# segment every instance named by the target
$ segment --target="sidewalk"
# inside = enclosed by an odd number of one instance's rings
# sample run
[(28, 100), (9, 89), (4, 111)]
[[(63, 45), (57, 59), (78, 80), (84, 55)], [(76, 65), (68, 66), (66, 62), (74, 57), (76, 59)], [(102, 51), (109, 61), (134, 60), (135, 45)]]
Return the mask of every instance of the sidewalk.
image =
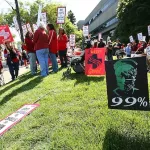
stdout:
[[(3, 72), (5, 83), (6, 84), (11, 81), (11, 76), (9, 72), (8, 65), (7, 67), (5, 60), (3, 63), (3, 68), (4, 66), (3, 71)], [(27, 70), (26, 67), (22, 66), (20, 66), (19, 69), (19, 76), (29, 71), (29, 67)]]

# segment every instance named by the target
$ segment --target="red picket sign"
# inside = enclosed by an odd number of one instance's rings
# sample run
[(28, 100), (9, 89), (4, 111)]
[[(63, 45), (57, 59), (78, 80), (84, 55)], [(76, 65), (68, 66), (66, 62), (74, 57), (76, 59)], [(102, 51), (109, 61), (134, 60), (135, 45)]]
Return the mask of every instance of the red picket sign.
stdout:
[(106, 49), (104, 48), (93, 48), (89, 49), (86, 49), (85, 52), (85, 75), (92, 76), (98, 76), (105, 75), (105, 53)]
[(13, 42), (13, 40), (14, 42), (13, 37), (11, 33), (8, 25), (1, 25), (0, 28), (0, 44), (2, 44), (6, 41)]

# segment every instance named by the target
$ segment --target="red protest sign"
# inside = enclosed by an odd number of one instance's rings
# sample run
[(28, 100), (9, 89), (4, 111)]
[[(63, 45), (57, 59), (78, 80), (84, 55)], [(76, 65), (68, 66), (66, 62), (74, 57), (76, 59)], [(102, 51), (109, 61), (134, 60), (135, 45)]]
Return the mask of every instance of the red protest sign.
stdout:
[(86, 49), (85, 54), (85, 74), (91, 76), (96, 76), (105, 75), (105, 48), (93, 48), (89, 49)]
[(13, 42), (14, 41), (11, 33), (8, 25), (1, 25), (0, 28), (0, 44), (2, 44), (6, 41)]

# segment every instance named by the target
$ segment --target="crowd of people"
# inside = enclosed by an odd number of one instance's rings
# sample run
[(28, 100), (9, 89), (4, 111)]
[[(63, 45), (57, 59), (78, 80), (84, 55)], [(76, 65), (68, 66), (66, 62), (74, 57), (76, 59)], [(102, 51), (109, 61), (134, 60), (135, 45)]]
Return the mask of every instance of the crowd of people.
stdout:
[[(47, 28), (43, 22), (40, 22), (38, 29), (33, 33), (28, 31), (26, 34), (25, 38), (25, 42), (22, 46), (22, 53), (18, 50), (15, 48), (14, 44), (8, 41), (5, 41), (4, 46), (5, 44), (4, 56), (6, 60), (12, 80), (12, 81), (16, 79), (18, 77), (19, 69), (19, 62), (21, 62), (21, 66), (23, 63), (27, 69), (29, 63), (32, 76), (37, 74), (37, 65), (39, 65), (40, 66), (41, 76), (45, 77), (51, 73), (57, 73), (59, 69), (58, 66), (57, 57), (59, 56), (61, 67), (59, 68), (63, 68), (67, 67), (67, 48), (68, 38), (63, 28), (59, 28), (58, 32), (58, 36), (53, 24), (47, 24)], [(115, 42), (108, 41), (107, 44), (106, 44), (101, 37), (100, 41), (94, 40), (92, 45), (91, 42), (90, 37), (87, 37), (87, 47), (85, 48), (92, 48), (90, 47), (99, 48), (106, 48), (106, 56), (107, 60), (113, 60), (113, 56), (117, 56), (118, 59), (125, 57), (123, 56), (129, 57), (133, 54), (138, 54), (147, 55), (147, 62), (149, 70), (150, 70), (150, 56), (148, 56), (150, 53), (147, 49), (149, 48), (150, 50), (150, 39), (147, 44), (145, 41), (139, 41), (139, 44), (134, 41), (126, 45), (120, 42), (119, 38)], [(52, 64), (52, 70), (53, 71), (49, 72), (49, 58)], [(0, 63), (0, 71), (2, 67), (2, 63)]]
[[(43, 22), (40, 22), (38, 29), (33, 33), (28, 31), (26, 34), (25, 38), (25, 42), (22, 46), (22, 53), (18, 50), (15, 47), (12, 42), (6, 41), (5, 40), (4, 46), (5, 44), (4, 56), (6, 60), (12, 80), (12, 81), (16, 79), (18, 77), (19, 67), (19, 62), (20, 62), (26, 66), (27, 69), (28, 67), (28, 63), (30, 64), (30, 68), (32, 76), (37, 74), (37, 63), (40, 67), (41, 75), (42, 77), (46, 77), (50, 73), (57, 73), (59, 68), (58, 67), (57, 56), (59, 55), (60, 60), (61, 64), (61, 68), (67, 67), (67, 46), (68, 38), (63, 28), (59, 28), (58, 35), (53, 24), (47, 24), (47, 28)], [(52, 70), (53, 71), (49, 72), (49, 58), (52, 64)]]

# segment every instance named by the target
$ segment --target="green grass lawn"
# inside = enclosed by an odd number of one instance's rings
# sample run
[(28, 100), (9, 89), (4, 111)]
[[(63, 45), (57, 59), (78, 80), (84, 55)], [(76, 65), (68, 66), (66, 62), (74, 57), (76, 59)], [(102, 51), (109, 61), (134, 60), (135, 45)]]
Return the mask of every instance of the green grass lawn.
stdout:
[(14, 112), (24, 104), (32, 104), (40, 97), (49, 92), (49, 95), (39, 101), (40, 107), (39, 107), (10, 130), (5, 133), (0, 139), (0, 150), (150, 150), (150, 116), (149, 112), (135, 111), (108, 110), (107, 103), (106, 80), (104, 77), (87, 77), (83, 75), (72, 74), (70, 79), (62, 79), (62, 73), (64, 70), (57, 74), (51, 75), (45, 78), (42, 78), (38, 76), (33, 77), (28, 74), (24, 75), (14, 82), (11, 83), (0, 88), (0, 119), (4, 118), (8, 115)]

